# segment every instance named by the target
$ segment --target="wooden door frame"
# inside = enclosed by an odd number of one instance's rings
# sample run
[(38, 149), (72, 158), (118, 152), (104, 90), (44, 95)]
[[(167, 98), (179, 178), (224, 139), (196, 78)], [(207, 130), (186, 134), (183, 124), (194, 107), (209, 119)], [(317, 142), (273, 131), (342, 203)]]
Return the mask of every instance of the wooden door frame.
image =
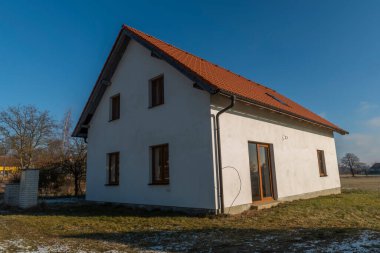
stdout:
[[(274, 185), (273, 178), (272, 158), (271, 149), (271, 144), (265, 143), (256, 142), (252, 141), (248, 141), (248, 144), (255, 144), (256, 146), (256, 153), (258, 162), (258, 166), (259, 180), (260, 200), (256, 200), (252, 202), (255, 203), (269, 202), (274, 200), (274, 190), (273, 183)], [(270, 177), (270, 181), (271, 197), (265, 197), (263, 196), (262, 177), (262, 170), (260, 164), (260, 154), (259, 149), (260, 151), (260, 146), (267, 148), (267, 152)]]

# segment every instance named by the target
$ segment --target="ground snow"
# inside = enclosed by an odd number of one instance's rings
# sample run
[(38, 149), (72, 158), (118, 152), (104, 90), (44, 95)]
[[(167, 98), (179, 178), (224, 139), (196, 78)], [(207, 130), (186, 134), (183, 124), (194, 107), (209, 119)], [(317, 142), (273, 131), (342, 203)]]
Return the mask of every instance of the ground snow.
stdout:
[[(291, 251), (298, 252), (309, 252), (307, 253), (319, 252), (380, 252), (380, 233), (366, 230), (355, 236), (339, 241), (335, 241), (329, 242), (318, 240), (295, 243), (291, 245)], [(64, 245), (54, 242), (50, 245), (41, 245), (36, 248), (30, 245), (27, 240), (19, 239), (14, 239), (12, 240), (8, 240), (0, 241), (0, 252), (16, 252), (35, 253), (68, 252), (74, 252), (87, 253), (92, 251), (76, 249), (71, 248), (69, 245)], [(144, 238), (144, 241), (150, 241), (153, 245), (142, 250), (136, 249), (141, 252), (148, 253), (162, 253), (170, 251), (179, 252), (185, 252), (191, 250), (197, 242), (197, 235), (189, 236), (186, 238), (181, 238), (176, 242), (165, 242), (165, 236), (161, 236), (171, 232), (165, 232), (157, 236)], [(259, 239), (263, 242), (263, 239), (268, 245), (267, 251), (271, 248), (271, 243), (269, 243), (277, 240), (276, 236), (267, 236)], [(254, 247), (254, 243), (246, 241), (241, 245), (237, 247), (240, 249), (248, 249)], [(116, 253), (121, 252), (116, 250), (111, 250), (106, 253)], [(218, 244), (216, 240), (212, 242)]]
[(350, 241), (350, 239), (347, 239), (340, 243), (336, 242), (331, 243), (326, 251), (329, 252), (357, 252), (380, 251), (380, 233), (378, 233), (370, 231), (364, 231), (354, 241)]
[(326, 252), (330, 253), (337, 252), (364, 252), (362, 253), (369, 252), (380, 252), (380, 233), (371, 231), (362, 231), (359, 235), (352, 238), (348, 238), (338, 242), (337, 241), (333, 242), (326, 242), (318, 240), (314, 241), (293, 244), (293, 248), (296, 250), (302, 250), (306, 253), (321, 252)]

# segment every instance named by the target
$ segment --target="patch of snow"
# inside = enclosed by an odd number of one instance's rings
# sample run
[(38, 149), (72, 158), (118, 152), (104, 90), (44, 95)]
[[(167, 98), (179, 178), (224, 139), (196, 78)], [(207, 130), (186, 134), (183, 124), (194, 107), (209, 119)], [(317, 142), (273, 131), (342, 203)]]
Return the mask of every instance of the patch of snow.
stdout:
[(346, 253), (353, 252), (380, 252), (380, 232), (369, 231), (367, 230), (362, 232), (357, 236), (350, 237), (341, 241), (325, 242), (319, 241), (321, 240), (308, 241), (300, 243), (296, 243), (292, 244), (292, 248), (305, 252), (309, 253), (320, 252), (348, 252)]
[(31, 247), (31, 246), (26, 245), (26, 244), (23, 239), (15, 239), (11, 240), (6, 240), (1, 243), (0, 246), (1, 249), (5, 249), (13, 248), (26, 251), (32, 248)]
[(33, 249), (33, 247), (26, 241), (22, 239), (16, 239), (12, 240), (8, 240), (0, 241), (0, 251), (2, 252), (6, 251), (13, 250), (17, 252), (34, 253), (40, 253), (63, 252), (67, 252), (71, 250), (68, 246), (59, 244), (55, 244), (47, 246), (37, 246), (37, 249)]
[(368, 252), (373, 251), (374, 248), (377, 248), (377, 251), (380, 251), (380, 233), (371, 231), (363, 231), (359, 236), (359, 237), (353, 240), (351, 239), (345, 239), (344, 241), (340, 242), (334, 242), (329, 245), (326, 250), (326, 252)]
[(69, 247), (65, 245), (55, 244), (51, 246), (38, 246), (36, 251), (29, 251), (32, 253), (43, 253), (58, 252), (56, 253), (63, 252), (67, 252), (71, 249)]

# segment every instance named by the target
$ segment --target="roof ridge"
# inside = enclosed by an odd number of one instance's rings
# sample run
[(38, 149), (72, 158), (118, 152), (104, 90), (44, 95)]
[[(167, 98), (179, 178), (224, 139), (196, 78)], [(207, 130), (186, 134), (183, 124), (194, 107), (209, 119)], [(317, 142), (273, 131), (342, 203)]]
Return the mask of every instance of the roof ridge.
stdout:
[[(344, 134), (348, 132), (335, 125), (327, 120), (278, 92), (266, 86), (251, 80), (232, 71), (186, 51), (164, 41), (127, 25), (123, 25), (122, 29), (133, 34), (133, 35), (155, 47), (170, 57), (175, 61), (181, 64), (186, 68), (193, 72), (201, 78), (205, 79), (210, 84), (224, 91), (244, 97), (249, 100), (272, 107), (287, 114), (299, 116), (304, 119), (324, 125), (336, 130), (336, 131)], [(278, 102), (278, 98), (269, 98), (268, 94), (275, 96), (279, 96), (285, 103)], [(290, 107), (284, 104), (292, 105)]]
[(178, 47), (164, 41), (158, 38), (148, 34), (136, 29), (136, 28), (123, 24), (123, 29), (127, 28), (128, 29), (133, 31), (137, 31), (144, 34), (145, 35), (169, 46), (176, 48), (176, 49), (181, 51), (186, 54), (196, 57), (203, 61), (207, 62), (230, 73), (246, 80), (251, 83), (262, 87), (269, 90), (277, 93), (275, 90), (270, 88), (255, 81), (249, 79), (226, 68), (224, 67), (207, 60), (203, 58)]
[[(234, 72), (168, 43), (134, 28), (123, 24), (118, 36), (98, 78), (76, 126), (72, 136), (83, 137), (87, 137), (88, 130), (86, 125), (91, 119), (99, 103), (100, 99), (104, 94), (105, 90), (102, 80), (110, 80), (119, 64), (121, 58), (127, 48), (129, 39), (132, 37), (143, 46), (153, 51), (157, 50), (160, 54), (168, 63), (182, 72), (194, 81), (206, 81), (205, 88), (209, 88), (207, 91), (213, 94), (214, 90), (229, 94), (233, 94), (239, 96), (242, 100), (296, 119), (330, 129), (344, 135), (349, 133), (348, 132), (285, 96), (266, 86), (251, 80)], [(268, 96), (268, 94), (275, 96), (279, 96), (279, 98)]]

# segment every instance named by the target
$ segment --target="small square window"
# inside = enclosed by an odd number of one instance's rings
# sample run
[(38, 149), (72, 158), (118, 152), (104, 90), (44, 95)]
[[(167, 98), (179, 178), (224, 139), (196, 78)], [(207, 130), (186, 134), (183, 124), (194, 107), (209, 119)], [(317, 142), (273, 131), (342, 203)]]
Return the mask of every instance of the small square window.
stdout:
[(111, 98), (111, 102), (110, 100), (111, 105), (110, 112), (110, 121), (116, 120), (120, 118), (120, 94), (118, 94), (112, 97)]
[(152, 184), (169, 184), (169, 146), (168, 144), (164, 144), (162, 145), (152, 146), (151, 149), (151, 156), (152, 174), (151, 172), (152, 178)]
[(323, 177), (327, 176), (326, 167), (324, 152), (323, 150), (317, 150), (318, 163), (320, 176)]
[(108, 185), (118, 185), (119, 183), (119, 152), (114, 152), (116, 153), (109, 153), (108, 156)]
[(150, 81), (150, 107), (154, 107), (159, 105), (164, 104), (164, 76), (160, 76), (156, 78), (155, 78)]

